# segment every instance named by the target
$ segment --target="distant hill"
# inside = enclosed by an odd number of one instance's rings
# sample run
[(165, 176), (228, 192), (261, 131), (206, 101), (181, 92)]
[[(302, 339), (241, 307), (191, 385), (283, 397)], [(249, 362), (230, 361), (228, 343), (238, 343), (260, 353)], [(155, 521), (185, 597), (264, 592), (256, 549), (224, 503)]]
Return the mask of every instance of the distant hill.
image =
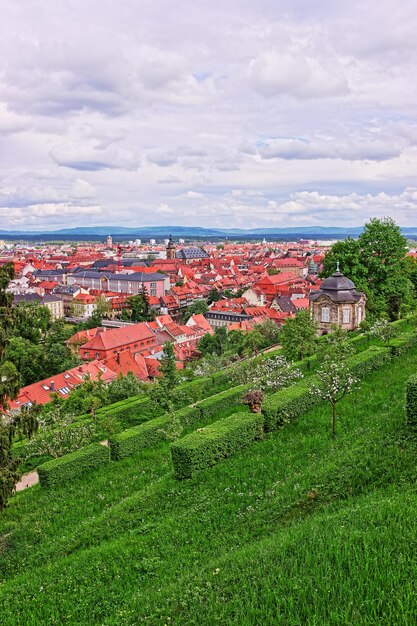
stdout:
[[(176, 238), (180, 237), (187, 238), (249, 238), (253, 237), (294, 238), (345, 238), (349, 236), (357, 237), (363, 230), (362, 226), (350, 227), (312, 226), (280, 228), (275, 227), (271, 228), (242, 229), (236, 228), (227, 229), (169, 225), (164, 226), (130, 227), (113, 226), (91, 226), (68, 228), (51, 231), (29, 231), (25, 230), (15, 231), (0, 230), (0, 237), (11, 239), (22, 238), (46, 238), (50, 240), (54, 238), (68, 238), (74, 240), (78, 238), (103, 238), (108, 235), (119, 236), (125, 239), (144, 238), (148, 237), (161, 238), (171, 235)], [(401, 228), (402, 232), (405, 236), (417, 237), (417, 226)]]

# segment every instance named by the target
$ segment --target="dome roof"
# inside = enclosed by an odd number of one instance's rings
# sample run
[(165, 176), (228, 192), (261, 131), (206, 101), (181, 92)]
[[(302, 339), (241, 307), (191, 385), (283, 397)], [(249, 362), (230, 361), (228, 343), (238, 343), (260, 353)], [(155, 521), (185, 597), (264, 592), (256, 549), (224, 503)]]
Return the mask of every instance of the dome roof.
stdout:
[(353, 282), (342, 274), (340, 271), (336, 271), (332, 276), (324, 280), (321, 286), (321, 291), (347, 291), (354, 290), (355, 286)]
[(310, 292), (309, 299), (314, 302), (318, 300), (323, 296), (327, 296), (332, 301), (336, 303), (347, 303), (358, 302), (363, 295), (362, 293), (358, 293), (353, 282), (342, 274), (337, 267), (337, 271), (330, 277), (324, 280), (319, 290)]

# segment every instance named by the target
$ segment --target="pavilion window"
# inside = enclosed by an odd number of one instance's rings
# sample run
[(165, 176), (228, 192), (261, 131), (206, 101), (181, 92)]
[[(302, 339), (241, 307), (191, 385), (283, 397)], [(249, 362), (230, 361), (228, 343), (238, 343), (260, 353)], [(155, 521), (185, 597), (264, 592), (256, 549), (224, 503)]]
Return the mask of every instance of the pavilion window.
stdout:
[(322, 307), (321, 312), (321, 321), (324, 322), (330, 322), (330, 308), (328, 307)]
[(343, 309), (342, 312), (342, 323), (345, 324), (349, 324), (350, 322), (350, 309)]

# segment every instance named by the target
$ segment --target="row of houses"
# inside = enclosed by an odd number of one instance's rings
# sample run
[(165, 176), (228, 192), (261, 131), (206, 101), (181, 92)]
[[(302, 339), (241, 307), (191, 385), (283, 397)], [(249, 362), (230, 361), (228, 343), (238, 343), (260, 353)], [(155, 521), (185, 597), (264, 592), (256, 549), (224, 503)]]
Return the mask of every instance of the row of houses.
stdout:
[(203, 315), (192, 316), (185, 325), (179, 325), (168, 315), (158, 317), (152, 322), (144, 322), (114, 329), (98, 328), (77, 332), (67, 342), (71, 349), (81, 357), (83, 363), (77, 367), (24, 387), (20, 391), (17, 399), (10, 403), (10, 411), (17, 411), (34, 403), (44, 404), (50, 401), (54, 394), (65, 399), (72, 390), (89, 378), (94, 381), (100, 378), (106, 383), (116, 379), (118, 375), (125, 375), (130, 372), (143, 382), (149, 382), (158, 376), (160, 361), (165, 343), (172, 343), (178, 368), (182, 367), (184, 362), (192, 358), (197, 348), (198, 343), (205, 333), (213, 331)]

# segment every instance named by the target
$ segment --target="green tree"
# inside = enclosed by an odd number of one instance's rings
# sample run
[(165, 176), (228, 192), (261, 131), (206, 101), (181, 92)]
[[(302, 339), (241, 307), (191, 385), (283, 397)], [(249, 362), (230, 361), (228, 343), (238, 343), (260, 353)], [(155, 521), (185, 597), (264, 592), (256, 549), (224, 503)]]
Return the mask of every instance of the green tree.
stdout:
[[(48, 375), (46, 369), (46, 357), (44, 349), (36, 343), (32, 343), (31, 341), (22, 337), (12, 336), (9, 340), (4, 351), (4, 358), (15, 365), (21, 376), (22, 380), (22, 386), (26, 386), (44, 378)], [(57, 372), (52, 371), (52, 374)]]
[(160, 361), (159, 367), (159, 371), (166, 386), (171, 389), (177, 384), (178, 380), (178, 374), (176, 364), (176, 359), (173, 344), (169, 342), (165, 342), (163, 349), (163, 355)]
[(312, 353), (314, 348), (317, 328), (308, 311), (299, 311), (294, 318), (291, 318), (286, 321), (281, 331), (280, 340), (286, 357), (290, 360), (299, 360)]
[(160, 405), (165, 412), (170, 413), (174, 410), (173, 393), (174, 388), (179, 380), (176, 365), (175, 355), (173, 346), (170, 342), (165, 342), (163, 350), (163, 355), (160, 361), (159, 370), (160, 375), (157, 380), (152, 386), (150, 394), (153, 401)]
[(13, 294), (7, 292), (8, 285), (15, 275), (13, 263), (6, 263), (0, 267), (0, 359), (7, 344), (8, 339), (12, 332), (14, 324), (13, 305)]
[(402, 235), (400, 229), (391, 218), (378, 219), (374, 218), (366, 224), (363, 233), (359, 236), (360, 256), (360, 261), (366, 267), (368, 284), (371, 292), (383, 297), (386, 303), (387, 313), (391, 319), (396, 319), (399, 314), (401, 302), (410, 295), (411, 283), (405, 273), (406, 240)]
[(45, 335), (51, 323), (51, 313), (49, 309), (37, 302), (23, 302), (14, 307), (14, 314), (13, 335), (26, 339), (32, 343), (38, 344)]
[(149, 296), (147, 291), (144, 286), (141, 291), (136, 295), (130, 296), (127, 301), (128, 307), (131, 311), (130, 318), (133, 321), (141, 322), (142, 321), (150, 321), (152, 318), (151, 311), (149, 303)]
[(187, 322), (191, 316), (198, 314), (202, 314), (206, 313), (209, 309), (207, 302), (204, 300), (198, 300), (191, 304), (185, 311), (183, 315), (184, 322)]
[(321, 277), (330, 277), (335, 271), (339, 263), (342, 273), (354, 282), (358, 290), (363, 290), (367, 288), (367, 280), (366, 282), (367, 271), (366, 266), (363, 265), (360, 254), (360, 244), (358, 240), (348, 237), (347, 239), (336, 242), (326, 254), (323, 261), (323, 268), (321, 273)]
[(14, 400), (17, 396), (22, 385), (22, 380), (20, 374), (13, 363), (6, 361), (0, 365), (0, 415), (8, 410), (8, 400)]
[(348, 366), (346, 359), (340, 357), (340, 352), (326, 353), (322, 360), (322, 364), (317, 373), (317, 382), (312, 384), (310, 388), (311, 393), (324, 401), (328, 401), (331, 405), (332, 409), (332, 437), (336, 437), (337, 421), (337, 405), (345, 396), (353, 390), (357, 383), (356, 379), (352, 374)]
[(273, 346), (279, 344), (280, 340), (281, 331), (279, 326), (273, 321), (269, 319), (259, 324), (258, 323), (256, 327), (258, 331), (263, 337), (265, 341), (265, 347)]
[(219, 291), (215, 288), (211, 288), (208, 294), (207, 299), (208, 304), (211, 304), (220, 300), (221, 299), (221, 295)]
[(114, 403), (145, 392), (146, 384), (138, 381), (132, 372), (128, 372), (126, 376), (119, 374), (116, 380), (113, 381), (108, 385), (107, 390), (108, 399), (109, 403)]
[[(13, 440), (16, 428), (16, 417), (10, 416), (6, 418), (3, 414), (8, 410), (9, 404), (9, 400), (13, 400), (17, 397), (21, 384), (21, 379), (19, 374), (14, 365), (6, 360), (0, 367), (0, 511), (4, 510), (20, 476), (18, 469), (20, 462), (19, 458), (12, 455), (12, 448)], [(24, 428), (29, 437), (32, 433), (29, 422), (25, 428), (22, 418), (19, 418), (19, 424), (22, 429)]]
[(91, 424), (77, 423), (77, 418), (72, 414), (67, 413), (62, 407), (55, 407), (41, 422), (38, 433), (33, 437), (27, 447), (28, 456), (48, 455), (54, 458), (58, 458), (64, 455), (77, 450), (86, 444), (90, 443), (95, 433), (95, 427)]
[(364, 230), (357, 240), (349, 239), (341, 242), (337, 242), (325, 256), (322, 275), (327, 276), (333, 273), (336, 267), (336, 262), (339, 261), (342, 272), (354, 282), (358, 290), (364, 291), (368, 298), (367, 306), (368, 314), (375, 318), (387, 315), (392, 319), (396, 319), (404, 309), (411, 308), (415, 294), (411, 277), (407, 271), (406, 250), (406, 240), (401, 234), (400, 229), (391, 218), (378, 219), (374, 218), (364, 226)]
[(276, 268), (271, 267), (267, 269), (267, 272), (269, 276), (273, 276), (279, 274), (280, 272), (280, 270)]
[(55, 343), (48, 343), (45, 348), (45, 373), (44, 377), (46, 378), (73, 368), (82, 363), (81, 359), (72, 353), (70, 349), (65, 344)]

